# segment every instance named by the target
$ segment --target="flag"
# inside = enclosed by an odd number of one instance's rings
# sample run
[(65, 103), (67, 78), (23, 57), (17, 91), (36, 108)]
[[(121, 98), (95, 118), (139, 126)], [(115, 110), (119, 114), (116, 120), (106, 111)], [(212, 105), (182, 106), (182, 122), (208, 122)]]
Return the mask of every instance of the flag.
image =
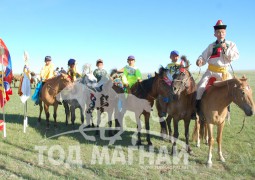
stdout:
[(24, 79), (19, 83), (22, 83), (20, 89), (21, 87), (20, 91), (22, 92), (19, 93), (22, 103), (25, 103), (28, 99), (30, 97), (31, 89), (30, 76), (30, 72), (26, 66), (24, 68), (24, 74), (22, 79)]
[[(7, 47), (6, 46), (2, 39), (0, 37), (0, 46), (4, 48), (4, 53), (2, 56), (3, 59), (0, 57), (0, 61), (1, 60), (4, 60), (0, 62), (1, 65), (3, 63), (4, 68), (5, 66), (5, 71), (3, 68), (0, 74), (0, 107), (2, 108), (6, 102), (10, 99), (9, 96), (10, 95), (12, 95), (12, 90), (10, 85), (12, 81), (13, 76), (12, 71), (12, 66), (10, 54)], [(2, 75), (3, 77), (3, 83), (2, 80)], [(3, 71), (5, 72), (2, 72)]]

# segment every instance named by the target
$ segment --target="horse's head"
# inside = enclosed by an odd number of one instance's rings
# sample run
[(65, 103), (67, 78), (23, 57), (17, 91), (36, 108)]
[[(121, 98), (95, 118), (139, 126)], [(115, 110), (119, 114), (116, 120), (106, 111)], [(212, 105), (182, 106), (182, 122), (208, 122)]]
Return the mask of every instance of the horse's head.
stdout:
[(187, 67), (180, 67), (175, 73), (173, 76), (172, 89), (173, 94), (177, 96), (181, 96), (180, 95), (184, 90), (188, 90), (192, 84), (190, 82), (192, 77), (191, 76), (187, 69), (189, 68)]
[(169, 70), (163, 67), (160, 67), (159, 72), (160, 73), (156, 73), (155, 71), (154, 83), (156, 83), (152, 86), (155, 88), (157, 88), (158, 95), (159, 94), (160, 94), (167, 97), (170, 95), (170, 90), (171, 82), (169, 78), (168, 77)]
[(59, 78), (59, 90), (63, 90), (63, 89), (71, 84), (71, 80), (69, 76), (66, 74), (61, 73), (61, 75), (56, 78)]
[(240, 79), (236, 79), (236, 83), (235, 81), (234, 86), (232, 89), (233, 102), (239, 106), (245, 113), (247, 116), (251, 116), (255, 114), (255, 107), (252, 94), (252, 90), (247, 81), (247, 77), (246, 79), (244, 76)]
[(92, 72), (85, 74), (84, 79), (84, 83), (89, 87), (93, 87), (94, 88), (97, 84), (97, 80), (95, 76), (94, 76)]

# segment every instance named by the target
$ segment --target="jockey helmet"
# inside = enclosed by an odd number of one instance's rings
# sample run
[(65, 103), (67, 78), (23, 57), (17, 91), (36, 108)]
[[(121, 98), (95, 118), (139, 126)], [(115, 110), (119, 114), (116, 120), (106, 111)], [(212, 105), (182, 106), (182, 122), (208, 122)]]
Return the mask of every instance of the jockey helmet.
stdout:
[(69, 59), (68, 62), (68, 66), (73, 65), (74, 65), (76, 60), (74, 59)]

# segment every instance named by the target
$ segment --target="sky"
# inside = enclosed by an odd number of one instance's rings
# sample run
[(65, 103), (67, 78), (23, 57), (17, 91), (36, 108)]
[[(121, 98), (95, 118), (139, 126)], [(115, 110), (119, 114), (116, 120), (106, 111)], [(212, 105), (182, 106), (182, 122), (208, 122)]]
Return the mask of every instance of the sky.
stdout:
[[(255, 42), (255, 0), (249, 0), (238, 1), (228, 0), (216, 0), (212, 1), (198, 0), (181, 0), (177, 1), (169, 0), (52, 0), (0, 0), (0, 36), (7, 46), (11, 54), (13, 70), (14, 74), (21, 73), (24, 65), (23, 52), (27, 51), (30, 57), (29, 62), (29, 66), (32, 71), (39, 73), (44, 64), (44, 57), (49, 54), (52, 58), (52, 61), (55, 67), (63, 67), (67, 70), (67, 61), (71, 58), (76, 59), (78, 71), (81, 71), (83, 65), (87, 63), (91, 64), (93, 69), (95, 69), (96, 60), (100, 58), (104, 60), (104, 67), (108, 72), (113, 68), (119, 69), (127, 65), (127, 56), (134, 55), (136, 59), (136, 65), (142, 73), (155, 72), (161, 65), (165, 66), (170, 62), (169, 55), (172, 50), (178, 50), (181, 55), (186, 55), (191, 63), (191, 71), (199, 71), (199, 69), (195, 64), (198, 57), (205, 49), (209, 44), (216, 40), (213, 27), (220, 18), (227, 26), (227, 32), (226, 39), (235, 42), (240, 54), (240, 58), (232, 63), (234, 70), (255, 70), (255, 59), (254, 57), (255, 47), (252, 42)], [(201, 70), (206, 70), (206, 65)]]

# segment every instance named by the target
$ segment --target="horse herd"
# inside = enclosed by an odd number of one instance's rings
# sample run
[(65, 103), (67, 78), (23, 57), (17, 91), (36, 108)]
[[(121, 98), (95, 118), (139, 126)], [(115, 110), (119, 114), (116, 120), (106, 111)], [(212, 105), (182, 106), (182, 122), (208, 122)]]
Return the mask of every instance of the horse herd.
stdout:
[[(155, 71), (155, 76), (137, 83), (125, 94), (123, 89), (114, 83), (111, 78), (104, 83), (103, 86), (98, 87), (88, 86), (90, 79), (85, 76), (74, 83), (73, 84), (65, 73), (46, 81), (41, 90), (39, 107), (40, 111), (38, 122), (41, 123), (41, 115), (43, 107), (46, 115), (46, 127), (49, 128), (49, 106), (54, 106), (54, 124), (57, 128), (57, 110), (60, 100), (63, 103), (66, 115), (66, 123), (67, 125), (71, 115), (71, 121), (74, 126), (75, 118), (75, 109), (80, 107), (82, 125), (84, 122), (84, 111), (86, 115), (86, 127), (90, 127), (94, 125), (92, 121), (92, 111), (98, 110), (97, 127), (100, 125), (102, 112), (108, 112), (108, 123), (111, 128), (112, 124), (112, 116), (114, 113), (115, 126), (123, 129), (123, 118), (126, 111), (134, 111), (137, 125), (138, 135), (137, 145), (141, 145), (141, 126), (140, 117), (143, 113), (145, 121), (146, 137), (148, 145), (152, 145), (150, 137), (150, 113), (155, 101), (160, 120), (161, 134), (171, 138), (173, 145), (172, 150), (174, 155), (177, 149), (176, 142), (179, 136), (178, 127), (178, 121), (184, 120), (186, 144), (187, 152), (192, 153), (189, 143), (189, 129), (192, 113), (196, 111), (195, 102), (196, 104), (196, 84), (192, 76), (187, 67), (180, 67), (173, 76), (174, 80), (169, 85), (168, 73), (167, 69), (161, 67), (157, 74)], [(212, 164), (212, 147), (214, 142), (213, 133), (213, 126), (217, 125), (217, 138), (219, 159), (223, 162), (225, 161), (221, 149), (222, 133), (227, 113), (227, 108), (232, 101), (249, 116), (254, 115), (255, 107), (252, 96), (252, 90), (249, 85), (246, 77), (241, 78), (235, 78), (220, 82), (214, 82), (208, 90), (207, 89), (202, 98), (200, 112), (198, 112), (193, 135), (196, 135), (197, 142), (197, 146), (200, 146), (200, 138), (206, 137), (209, 144), (208, 158), (207, 163), (210, 167)], [(172, 118), (174, 129), (172, 133), (171, 122)], [(109, 136), (113, 135), (113, 131), (109, 131)], [(162, 117), (167, 116), (166, 120)]]

